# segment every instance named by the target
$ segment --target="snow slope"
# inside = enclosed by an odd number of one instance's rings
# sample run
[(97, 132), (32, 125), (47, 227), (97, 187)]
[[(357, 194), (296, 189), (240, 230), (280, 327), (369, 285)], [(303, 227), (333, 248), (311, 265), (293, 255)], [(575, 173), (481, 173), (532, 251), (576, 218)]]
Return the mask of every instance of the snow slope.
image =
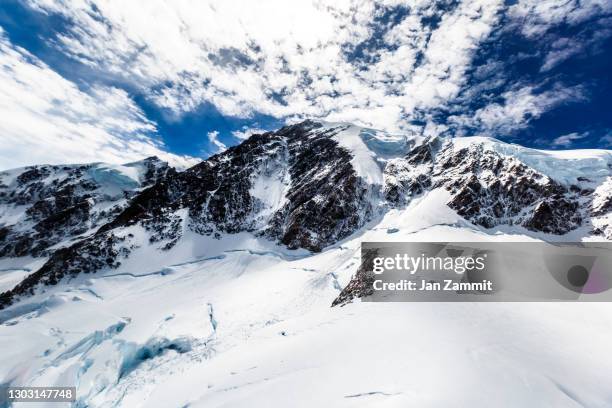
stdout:
[(342, 147), (348, 150), (353, 156), (351, 163), (357, 174), (371, 185), (383, 185), (383, 170), (386, 163), (389, 159), (400, 157), (407, 153), (409, 149), (423, 142), (424, 137), (399, 134), (392, 134), (379, 130), (361, 127), (350, 123), (338, 122), (322, 122), (322, 129), (316, 133), (334, 130), (341, 130), (332, 137)]
[[(607, 384), (612, 372), (612, 359), (606, 358), (612, 337), (612, 306), (605, 304), (381, 304), (356, 302), (340, 308), (328, 307), (358, 267), (360, 240), (442, 240), (461, 241), (533, 239), (519, 234), (489, 235), (470, 225), (443, 204), (446, 192), (438, 191), (412, 203), (407, 209), (392, 211), (345, 240), (316, 255), (303, 251), (291, 251), (246, 233), (223, 236), (220, 240), (193, 235), (161, 257), (153, 244), (141, 248), (120, 269), (75, 278), (68, 285), (52, 287), (0, 313), (0, 349), (12, 351), (0, 355), (0, 384), (39, 385), (78, 385), (79, 407), (273, 407), (277, 406), (386, 407), (497, 406), (605, 407), (612, 403), (612, 390)], [(136, 235), (145, 231), (125, 230)]]

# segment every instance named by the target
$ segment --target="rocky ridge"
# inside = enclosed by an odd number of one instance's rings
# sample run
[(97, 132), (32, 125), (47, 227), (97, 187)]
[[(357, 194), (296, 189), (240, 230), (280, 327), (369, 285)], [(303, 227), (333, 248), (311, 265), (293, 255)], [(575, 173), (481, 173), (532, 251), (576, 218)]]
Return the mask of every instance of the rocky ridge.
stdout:
[(45, 165), (33, 166), (0, 173), (0, 257), (47, 256), (54, 245), (73, 239), (110, 221), (127, 205), (128, 200), (135, 196), (140, 188), (154, 184), (170, 170), (169, 165), (154, 156), (141, 161), (113, 167), (97, 163), (82, 165)]

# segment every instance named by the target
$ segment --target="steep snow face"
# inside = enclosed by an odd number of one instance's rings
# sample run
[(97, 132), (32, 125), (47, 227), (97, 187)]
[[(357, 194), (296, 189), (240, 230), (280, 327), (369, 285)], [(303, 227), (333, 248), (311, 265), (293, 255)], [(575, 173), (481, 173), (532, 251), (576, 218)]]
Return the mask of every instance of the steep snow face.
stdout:
[(383, 185), (381, 165), (377, 162), (375, 153), (367, 147), (361, 136), (363, 129), (357, 126), (351, 125), (336, 125), (341, 127), (342, 130), (334, 135), (333, 138), (343, 148), (347, 149), (352, 154), (351, 163), (358, 176), (365, 180), (368, 184)]
[(281, 209), (286, 202), (286, 195), (290, 187), (289, 175), (285, 172), (281, 172), (274, 174), (260, 174), (252, 180), (252, 185), (249, 191), (252, 197), (258, 200), (261, 206), (258, 210), (258, 215), (261, 219), (261, 226), (266, 225), (270, 217), (276, 212)]
[(325, 130), (334, 132), (333, 139), (343, 148), (349, 151), (352, 157), (351, 164), (359, 176), (369, 184), (381, 186), (384, 184), (383, 175), (383, 170), (388, 160), (394, 158), (401, 157), (425, 139), (421, 137), (396, 134), (392, 134), (378, 130), (360, 127), (352, 124), (345, 123), (321, 122)]
[(291, 179), (288, 162), (288, 152), (284, 148), (281, 155), (277, 156), (272, 160), (265, 161), (251, 179), (251, 187), (249, 191), (250, 196), (254, 198), (254, 217), (256, 221), (252, 228), (258, 229), (265, 228), (268, 224), (273, 216), (287, 204), (287, 197), (291, 184)]

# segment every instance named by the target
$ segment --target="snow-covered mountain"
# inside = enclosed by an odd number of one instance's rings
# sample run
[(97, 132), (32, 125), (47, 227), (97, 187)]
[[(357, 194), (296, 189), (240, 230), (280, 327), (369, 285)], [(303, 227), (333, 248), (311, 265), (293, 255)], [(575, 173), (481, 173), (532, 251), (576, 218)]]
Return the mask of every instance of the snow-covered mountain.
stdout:
[(112, 220), (127, 204), (128, 200), (134, 196), (138, 190), (151, 185), (167, 174), (170, 168), (154, 156), (142, 161), (116, 166), (99, 163), (87, 165), (71, 165), (59, 166), (47, 165), (35, 166), (0, 172), (0, 235), (2, 242), (0, 249), (0, 257), (42, 256), (57, 244), (93, 232), (95, 228)]
[[(601, 373), (612, 374), (612, 362), (588, 361), (578, 355), (565, 356), (573, 346), (556, 344), (532, 362), (534, 350), (559, 338), (588, 342), (595, 333), (610, 341), (610, 314), (607, 305), (545, 305), (533, 316), (533, 305), (385, 305), (354, 302), (343, 307), (330, 308), (331, 303), (347, 303), (338, 296), (358, 270), (360, 241), (612, 240), (612, 152), (600, 150), (552, 152), (534, 150), (482, 137), (446, 139), (389, 134), (352, 125), (307, 121), (251, 138), (181, 173), (154, 159), (122, 166), (40, 166), (1, 173), (0, 283), (5, 291), (0, 298), (0, 347), (12, 347), (16, 352), (0, 357), (0, 384), (39, 385), (78, 384), (79, 406), (405, 406), (445, 406), (444, 395), (464, 396), (462, 405), (490, 406), (490, 396), (500, 397), (498, 406), (597, 404), (612, 400), (612, 393), (591, 369), (598, 363)], [(485, 391), (480, 396), (460, 391), (478, 382)], [(606, 342), (592, 344), (592, 355), (605, 355)], [(505, 382), (492, 381), (490, 370), (505, 370)], [(530, 324), (541, 327), (518, 339), (515, 335)], [(479, 314), (488, 324), (478, 335), (474, 330)], [(457, 354), (460, 364), (452, 367), (446, 358)]]

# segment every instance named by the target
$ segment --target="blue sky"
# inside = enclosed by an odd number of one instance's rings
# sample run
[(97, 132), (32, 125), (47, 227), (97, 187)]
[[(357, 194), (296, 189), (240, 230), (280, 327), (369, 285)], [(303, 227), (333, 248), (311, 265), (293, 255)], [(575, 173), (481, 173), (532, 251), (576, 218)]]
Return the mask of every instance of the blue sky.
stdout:
[(241, 141), (251, 133), (271, 129), (306, 118), (346, 121), (393, 132), (458, 136), (485, 135), (538, 148), (610, 148), (612, 144), (612, 117), (608, 100), (612, 90), (612, 1), (563, 1), (436, 1), (420, 0), (409, 3), (388, 1), (296, 2), (161, 2), (30, 0), (4, 0), (0, 2), (0, 85), (6, 92), (0, 98), (0, 140), (0, 169), (42, 162), (127, 161), (154, 153), (176, 164), (187, 165)]

